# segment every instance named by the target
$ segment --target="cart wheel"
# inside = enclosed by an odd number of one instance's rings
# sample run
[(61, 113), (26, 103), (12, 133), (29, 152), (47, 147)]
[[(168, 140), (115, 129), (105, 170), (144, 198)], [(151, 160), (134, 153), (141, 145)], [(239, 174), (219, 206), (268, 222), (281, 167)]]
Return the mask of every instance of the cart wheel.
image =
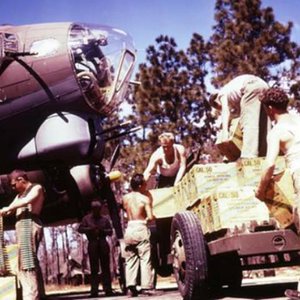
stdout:
[(194, 212), (186, 211), (185, 212), (177, 213), (173, 219), (171, 230), (172, 253), (174, 257), (173, 264), (173, 268), (179, 291), (184, 300), (207, 299), (207, 281), (208, 271), (206, 246), (200, 223)]

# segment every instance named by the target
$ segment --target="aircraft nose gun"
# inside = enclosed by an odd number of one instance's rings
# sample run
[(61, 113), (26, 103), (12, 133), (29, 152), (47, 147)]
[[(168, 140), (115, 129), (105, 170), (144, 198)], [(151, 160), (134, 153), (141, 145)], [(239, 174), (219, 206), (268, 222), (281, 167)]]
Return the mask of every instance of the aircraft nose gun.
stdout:
[(82, 90), (86, 101), (90, 107), (100, 113), (107, 114), (114, 109), (121, 102), (129, 82), (130, 76), (133, 70), (133, 66), (135, 59), (135, 51), (130, 37), (125, 33), (117, 29), (104, 27), (95, 27), (84, 25), (75, 25), (70, 29), (69, 42), (69, 46), (73, 60), (74, 68), (78, 82)]
[(135, 60), (135, 50), (132, 39), (129, 35), (121, 30), (107, 26), (76, 23), (47, 23), (40, 24), (17, 26), (0, 26), (0, 116), (0, 121), (19, 114), (29, 119), (33, 107), (38, 112), (58, 113), (58, 111), (83, 113), (81, 112), (95, 113), (104, 117), (114, 110), (122, 102), (132, 74)]

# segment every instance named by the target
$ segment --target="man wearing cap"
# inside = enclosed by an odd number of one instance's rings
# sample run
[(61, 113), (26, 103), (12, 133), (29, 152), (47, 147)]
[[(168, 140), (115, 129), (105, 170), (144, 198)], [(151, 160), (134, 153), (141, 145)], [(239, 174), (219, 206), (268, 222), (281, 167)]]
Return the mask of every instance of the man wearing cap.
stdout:
[(218, 93), (211, 95), (209, 102), (212, 107), (221, 111), (222, 130), (221, 133), (223, 142), (229, 139), (229, 125), (231, 119), (238, 117), (240, 117), (240, 124), (243, 135), (243, 143), (241, 151), (241, 158), (251, 158), (265, 155), (266, 151), (266, 136), (268, 128), (268, 121), (267, 116), (263, 109), (261, 109), (261, 104), (259, 100), (259, 96), (264, 90), (268, 89), (268, 84), (260, 78), (256, 76), (248, 74), (244, 74), (236, 77), (225, 85)]
[(99, 268), (99, 260), (101, 265), (102, 279), (103, 289), (105, 293), (105, 296), (113, 296), (114, 294), (112, 291), (111, 283), (110, 266), (110, 250), (109, 245), (106, 239), (107, 236), (111, 236), (113, 232), (111, 223), (107, 217), (101, 215), (101, 203), (98, 201), (91, 201), (91, 212), (85, 216), (82, 220), (81, 224), (79, 225), (78, 232), (86, 234), (88, 241), (88, 251), (90, 263), (91, 273), (91, 297), (98, 297), (99, 275), (98, 276)]
[(184, 174), (186, 167), (186, 152), (184, 146), (175, 143), (175, 138), (173, 133), (169, 132), (163, 132), (158, 138), (160, 142), (160, 146), (151, 156), (148, 165), (145, 170), (143, 175), (146, 182), (148, 181), (151, 175), (156, 172), (159, 174), (158, 183), (158, 188), (167, 187), (175, 185), (180, 181)]
[[(44, 295), (43, 279), (37, 256), (39, 244), (43, 236), (43, 229), (42, 224), (39, 218), (43, 205), (45, 197), (43, 187), (38, 184), (34, 184), (29, 181), (27, 173), (22, 170), (14, 170), (9, 176), (11, 186), (17, 193), (16, 197), (8, 207), (3, 207), (0, 211), (0, 215), (5, 216), (15, 212), (17, 221), (16, 224), (16, 235), (19, 248), (19, 262), (18, 278), (22, 287), (22, 299), (27, 300), (36, 300), (41, 299)], [(24, 225), (24, 219), (30, 226), (31, 233), (29, 236), (31, 240), (24, 240), (24, 234), (26, 230)], [(25, 266), (26, 262), (20, 257), (31, 257), (31, 254), (33, 259), (33, 267), (29, 266)], [(22, 255), (22, 251), (24, 243), (31, 249), (29, 245), (32, 245), (32, 253), (25, 253), (25, 255)]]

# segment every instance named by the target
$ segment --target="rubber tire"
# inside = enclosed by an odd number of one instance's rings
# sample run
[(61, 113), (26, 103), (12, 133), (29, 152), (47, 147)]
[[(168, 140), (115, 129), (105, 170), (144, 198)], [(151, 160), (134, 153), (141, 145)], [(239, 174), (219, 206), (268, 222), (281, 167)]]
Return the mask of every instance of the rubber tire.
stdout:
[[(207, 293), (208, 287), (208, 266), (206, 244), (199, 220), (193, 212), (186, 211), (178, 213), (174, 216), (171, 228), (171, 241), (173, 254), (176, 255), (175, 245), (174, 242), (179, 244), (179, 247), (184, 247), (179, 251), (184, 251), (185, 257), (185, 261), (182, 265), (183, 273), (174, 265), (173, 271), (177, 282), (179, 291), (184, 300), (192, 300), (207, 299), (208, 297)], [(178, 240), (178, 232), (180, 236)]]

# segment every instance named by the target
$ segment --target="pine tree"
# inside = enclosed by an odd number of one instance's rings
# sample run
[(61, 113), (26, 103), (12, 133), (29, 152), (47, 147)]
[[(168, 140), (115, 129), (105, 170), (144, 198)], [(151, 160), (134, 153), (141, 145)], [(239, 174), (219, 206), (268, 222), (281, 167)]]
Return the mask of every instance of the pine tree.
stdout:
[(272, 7), (261, 8), (261, 0), (216, 0), (215, 11), (215, 17), (216, 23), (213, 28), (214, 32), (209, 41), (209, 52), (212, 65), (213, 77), (212, 83), (217, 87), (220, 87), (238, 75), (249, 73), (259, 76), (267, 81), (273, 79), (279, 80), (284, 68), (281, 64), (289, 59), (294, 63), (298, 55), (298, 47), (296, 43), (292, 42), (290, 37), (293, 25), (291, 21), (285, 25), (276, 21)]
[(137, 123), (142, 126), (143, 130), (140, 135), (135, 135), (134, 141), (131, 141), (126, 150), (126, 156), (131, 157), (133, 163), (131, 168), (136, 170), (141, 171), (146, 167), (147, 160), (153, 151), (158, 147), (157, 136), (164, 131), (171, 131), (176, 135), (177, 141), (182, 143), (188, 148), (192, 148), (197, 145), (203, 145), (209, 135), (210, 128), (207, 124), (206, 105), (205, 99), (206, 95), (204, 80), (207, 73), (205, 67), (207, 60), (207, 54), (203, 38), (198, 34), (194, 34), (192, 38), (188, 49), (185, 51), (177, 49), (177, 45), (174, 39), (168, 36), (159, 36), (156, 40), (156, 46), (152, 45), (147, 48), (147, 62), (140, 65), (137, 80), (141, 82), (141, 85), (135, 89), (133, 98), (134, 100), (132, 119), (136, 119)]

